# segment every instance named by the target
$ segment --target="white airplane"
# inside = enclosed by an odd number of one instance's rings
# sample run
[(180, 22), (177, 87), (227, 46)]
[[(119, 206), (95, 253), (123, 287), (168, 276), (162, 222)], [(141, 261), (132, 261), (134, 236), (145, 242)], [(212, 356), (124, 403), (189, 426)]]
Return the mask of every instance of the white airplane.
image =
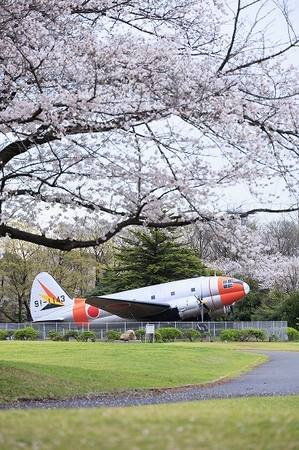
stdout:
[(188, 279), (149, 286), (108, 295), (94, 296), (86, 298), (72, 298), (50, 274), (43, 272), (36, 276), (33, 283), (31, 293), (30, 308), (33, 321), (38, 322), (55, 321), (74, 322), (79, 326), (90, 323), (141, 321), (206, 321), (230, 312), (233, 304), (243, 298), (250, 291), (249, 287), (245, 282), (231, 277), (219, 276), (196, 277)]

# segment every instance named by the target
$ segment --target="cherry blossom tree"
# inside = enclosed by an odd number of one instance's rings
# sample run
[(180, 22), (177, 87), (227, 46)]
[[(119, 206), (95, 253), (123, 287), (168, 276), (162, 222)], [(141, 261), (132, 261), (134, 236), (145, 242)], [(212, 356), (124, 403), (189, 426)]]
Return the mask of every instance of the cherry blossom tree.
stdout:
[[(124, 0), (67, 0), (51, 2), (47, 0), (0, 0), (0, 78), (0, 122), (1, 210), (0, 235), (64, 250), (82, 247), (93, 247), (105, 242), (130, 225), (157, 227), (178, 226), (194, 223), (223, 227), (223, 198), (226, 188), (244, 183), (256, 198), (264, 201), (261, 210), (272, 210), (273, 197), (265, 198), (265, 186), (279, 179), (295, 201), (283, 209), (292, 210), (298, 209), (298, 97), (299, 87), (298, 66), (291, 63), (298, 60), (298, 34), (296, 28), (296, 11), (290, 10), (291, 1), (205, 0)], [(85, 230), (90, 220), (98, 224), (95, 238), (77, 239), (77, 231)], [(33, 232), (22, 230), (14, 224), (22, 222), (29, 224)], [(60, 223), (64, 224), (64, 234), (57, 235), (56, 230)], [(243, 217), (257, 211), (242, 210)]]
[(278, 252), (285, 256), (293, 257), (299, 255), (299, 229), (298, 220), (293, 220), (285, 217), (280, 220), (275, 220), (265, 224), (263, 227), (263, 234), (269, 248), (269, 251), (273, 253)]
[[(298, 253), (299, 249), (298, 232), (298, 220), (284, 219), (267, 223), (249, 223), (242, 227), (236, 220), (226, 225), (216, 238), (212, 239), (202, 255), (202, 261), (208, 266), (228, 275), (251, 279), (258, 283), (260, 289), (273, 290), (286, 293), (297, 291), (299, 287), (299, 266)], [(208, 241), (205, 235), (203, 240)]]

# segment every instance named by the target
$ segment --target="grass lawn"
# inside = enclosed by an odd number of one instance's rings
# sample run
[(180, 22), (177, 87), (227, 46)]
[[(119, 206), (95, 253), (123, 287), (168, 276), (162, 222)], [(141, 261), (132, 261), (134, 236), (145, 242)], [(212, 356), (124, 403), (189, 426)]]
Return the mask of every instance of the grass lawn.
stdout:
[[(289, 450), (298, 448), (299, 436), (299, 396), (284, 397), (216, 400), (176, 404), (119, 408), (80, 409), (74, 410), (16, 410), (0, 411), (0, 450), (22, 449), (27, 450), (53, 450), (99, 448), (103, 450), (114, 450), (128, 447), (132, 450), (187, 450), (191, 449), (224, 450)], [(58, 398), (105, 390), (158, 387), (205, 383), (224, 377), (232, 377), (249, 369), (263, 360), (263, 355), (238, 351), (249, 349), (299, 351), (299, 343), (194, 343), (182, 342), (162, 344), (134, 344), (55, 342), (13, 342), (0, 342), (0, 397), (3, 404), (21, 397), (32, 398)]]
[(78, 450), (91, 448), (105, 450), (114, 450), (126, 448), (133, 450), (195, 450), (297, 450), (299, 438), (299, 396), (285, 397), (219, 400), (163, 405), (122, 408), (112, 408), (65, 410), (38, 410), (0, 411), (0, 450), (22, 449), (27, 450), (63, 450), (67, 449)]
[(0, 341), (0, 380), (0, 403), (10, 402), (20, 398), (57, 398), (72, 397), (77, 394), (86, 394), (105, 391), (129, 389), (144, 389), (162, 387), (171, 387), (194, 384), (199, 384), (235, 376), (249, 369), (265, 360), (263, 355), (231, 350), (229, 346), (213, 343), (190, 343), (186, 342), (178, 343), (151, 344), (95, 343), (38, 341)]

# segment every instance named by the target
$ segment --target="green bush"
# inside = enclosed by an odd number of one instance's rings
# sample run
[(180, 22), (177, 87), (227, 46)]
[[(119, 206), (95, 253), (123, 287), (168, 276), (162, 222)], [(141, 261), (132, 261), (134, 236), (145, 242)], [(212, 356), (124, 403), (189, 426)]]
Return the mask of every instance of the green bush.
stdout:
[[(160, 343), (163, 342), (162, 337), (162, 333), (161, 335), (160, 330), (155, 330), (154, 333), (154, 342)], [(150, 335), (149, 342), (153, 342), (153, 335)]]
[(135, 333), (136, 339), (140, 340), (144, 340), (146, 332), (146, 330), (144, 329), (139, 329), (135, 331)]
[(28, 327), (18, 330), (15, 331), (13, 337), (17, 340), (34, 340), (38, 338), (39, 332), (37, 331), (32, 327)]
[(109, 330), (106, 334), (105, 338), (106, 338), (107, 342), (109, 340), (119, 340), (122, 333), (114, 330)]
[(81, 334), (79, 336), (79, 332), (76, 330), (71, 330), (67, 331), (64, 335), (63, 333), (52, 330), (51, 329), (48, 333), (48, 337), (53, 341), (69, 341), (71, 337), (72, 338), (76, 339), (78, 341), (82, 341), (86, 342), (90, 340), (94, 342), (96, 340), (96, 336), (94, 332), (89, 331), (85, 331)]
[(192, 342), (196, 340), (197, 339), (201, 338), (201, 333), (200, 331), (193, 328), (192, 328), (185, 330), (183, 334), (183, 337), (190, 340)]
[(48, 333), (48, 337), (53, 341), (62, 341), (64, 340), (64, 336), (63, 335), (61, 332), (53, 331), (55, 330), (50, 330)]
[(257, 342), (258, 341), (264, 341), (266, 338), (266, 334), (262, 331), (261, 330), (248, 328), (249, 329), (242, 329), (241, 332), (241, 341), (248, 341), (252, 338), (255, 338)]
[(225, 329), (227, 330), (222, 330), (220, 334), (220, 340), (223, 341), (240, 341), (241, 339), (241, 333), (239, 330), (231, 329)]
[(0, 330), (0, 340), (5, 340), (9, 338), (9, 334), (8, 330)]
[(291, 327), (289, 327), (288, 326), (287, 331), (288, 340), (293, 341), (299, 341), (299, 331), (298, 331), (295, 329)]
[(96, 336), (94, 332), (90, 331), (85, 331), (81, 333), (81, 334), (78, 338), (79, 341), (86, 342), (90, 340), (90, 341), (95, 342), (96, 338)]
[(167, 327), (163, 328), (160, 328), (159, 331), (160, 334), (163, 342), (169, 342), (169, 341), (173, 342), (174, 340), (183, 336), (183, 333), (179, 330), (177, 328), (171, 327)]
[(252, 338), (256, 338), (256, 341), (264, 341), (266, 338), (266, 334), (262, 331), (261, 330), (248, 328), (249, 329), (244, 329), (240, 330), (230, 329), (224, 330), (220, 333), (220, 337), (221, 341), (248, 341)]
[(71, 337), (72, 338), (76, 340), (78, 340), (79, 334), (80, 333), (76, 330), (69, 330), (64, 334), (63, 339), (63, 340), (68, 341), (69, 341)]

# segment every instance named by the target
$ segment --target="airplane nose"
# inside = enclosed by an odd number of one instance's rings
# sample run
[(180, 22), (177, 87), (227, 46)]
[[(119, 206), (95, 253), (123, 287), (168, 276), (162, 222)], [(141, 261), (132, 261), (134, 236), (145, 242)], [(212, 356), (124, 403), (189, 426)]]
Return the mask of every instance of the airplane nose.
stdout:
[(249, 285), (247, 283), (243, 282), (243, 286), (245, 294), (247, 295), (249, 293), (250, 289)]

